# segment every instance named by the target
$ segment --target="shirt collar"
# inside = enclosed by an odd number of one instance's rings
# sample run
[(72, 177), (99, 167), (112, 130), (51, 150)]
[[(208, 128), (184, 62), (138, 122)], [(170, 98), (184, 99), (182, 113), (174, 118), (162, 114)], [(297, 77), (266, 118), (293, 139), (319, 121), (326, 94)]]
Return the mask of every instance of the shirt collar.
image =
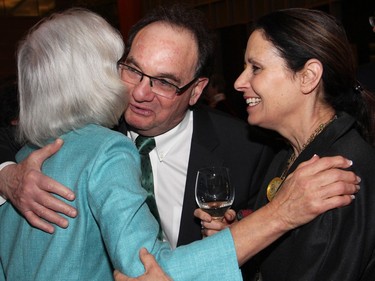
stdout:
[[(193, 114), (191, 110), (188, 110), (185, 116), (181, 122), (176, 126), (163, 134), (159, 135), (155, 137), (156, 147), (153, 151), (157, 153), (159, 161), (164, 161), (163, 160), (167, 155), (170, 150), (178, 143), (182, 141), (186, 140), (185, 132), (187, 132), (186, 128), (192, 123)], [(134, 143), (139, 134), (133, 131), (129, 131), (128, 135)]]

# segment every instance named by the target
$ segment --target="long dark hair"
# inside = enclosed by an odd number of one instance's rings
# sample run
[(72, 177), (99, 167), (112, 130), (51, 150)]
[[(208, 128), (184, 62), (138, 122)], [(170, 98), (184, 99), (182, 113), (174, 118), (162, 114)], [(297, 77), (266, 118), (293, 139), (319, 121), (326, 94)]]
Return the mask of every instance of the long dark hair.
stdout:
[(254, 23), (254, 30), (261, 30), (266, 38), (277, 48), (282, 58), (286, 61), (287, 65), (292, 71), (297, 72), (302, 69), (308, 60), (314, 58), (319, 60), (323, 66), (323, 73), (322, 78), (325, 95), (324, 94), (325, 101), (337, 111), (344, 111), (356, 119), (356, 127), (365, 140), (374, 144), (375, 132), (375, 94), (369, 92), (363, 89), (356, 80), (356, 64), (344, 29), (337, 19), (321, 11), (299, 8), (293, 8), (273, 12), (262, 17)]

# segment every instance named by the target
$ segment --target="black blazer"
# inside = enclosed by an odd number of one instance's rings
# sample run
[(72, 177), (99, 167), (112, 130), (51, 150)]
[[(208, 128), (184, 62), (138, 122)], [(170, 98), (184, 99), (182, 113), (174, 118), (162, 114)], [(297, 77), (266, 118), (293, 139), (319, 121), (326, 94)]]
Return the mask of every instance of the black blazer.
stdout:
[[(255, 261), (259, 262), (262, 275), (264, 281), (314, 281), (318, 280), (349, 281), (359, 280), (364, 281), (375, 281), (375, 149), (361, 138), (355, 128), (354, 119), (345, 113), (338, 113), (336, 119), (301, 153), (291, 167), (289, 173), (293, 171), (300, 163), (309, 159), (315, 154), (322, 157), (329, 156), (341, 155), (353, 161), (353, 166), (349, 168), (361, 177), (360, 190), (356, 195), (355, 200), (348, 206), (331, 210), (319, 216), (309, 223), (287, 233), (255, 257)], [(290, 154), (286, 151), (281, 151), (275, 158), (265, 178), (265, 182), (259, 194), (256, 208), (263, 206), (268, 202), (266, 198), (266, 186), (273, 177), (280, 176)]]
[[(197, 107), (193, 109), (194, 116), (192, 142), (187, 174), (180, 228), (177, 245), (184, 245), (192, 242), (201, 239), (200, 221), (194, 217), (193, 212), (198, 207), (195, 200), (195, 180), (198, 169), (209, 166), (224, 166), (229, 168), (230, 172), (231, 182), (235, 189), (235, 198), (233, 206), (235, 210), (251, 208), (254, 202), (267, 167), (271, 160), (274, 154), (270, 148), (254, 140), (260, 136), (254, 127), (252, 132), (249, 125), (243, 121), (218, 111), (212, 110), (208, 108)], [(254, 141), (250, 140), (252, 136)]]
[(15, 129), (16, 130), (14, 126), (9, 126), (11, 127), (0, 127), (0, 164), (7, 161), (15, 161), (15, 156), (18, 151), (21, 147), (16, 141), (15, 133)]

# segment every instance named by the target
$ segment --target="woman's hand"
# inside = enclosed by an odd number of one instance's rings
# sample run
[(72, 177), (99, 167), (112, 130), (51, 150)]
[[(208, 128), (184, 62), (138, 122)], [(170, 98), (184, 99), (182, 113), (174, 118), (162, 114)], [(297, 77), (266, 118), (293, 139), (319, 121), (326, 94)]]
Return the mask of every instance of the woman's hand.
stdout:
[(230, 209), (225, 212), (223, 220), (217, 220), (213, 219), (210, 215), (199, 208), (194, 211), (194, 213), (195, 217), (199, 218), (201, 220), (202, 230), (202, 236), (205, 237), (210, 236), (218, 232), (219, 231), (231, 226), (236, 220), (236, 213), (234, 210)]
[(129, 277), (123, 274), (117, 270), (114, 271), (114, 277), (115, 281), (170, 281), (174, 281), (168, 276), (167, 276), (158, 264), (155, 259), (153, 255), (148, 252), (145, 248), (142, 248), (139, 253), (140, 259), (145, 268), (145, 273), (142, 275), (138, 277), (134, 278)]
[(359, 192), (360, 178), (351, 171), (344, 170), (351, 166), (352, 162), (340, 156), (319, 158), (316, 154), (311, 159), (300, 164), (293, 173), (289, 175), (272, 201), (269, 205), (276, 207), (274, 212), (278, 214), (280, 220), (284, 222), (287, 228), (293, 229), (312, 220), (319, 215), (331, 209), (345, 206), (351, 203), (355, 197), (353, 193)]

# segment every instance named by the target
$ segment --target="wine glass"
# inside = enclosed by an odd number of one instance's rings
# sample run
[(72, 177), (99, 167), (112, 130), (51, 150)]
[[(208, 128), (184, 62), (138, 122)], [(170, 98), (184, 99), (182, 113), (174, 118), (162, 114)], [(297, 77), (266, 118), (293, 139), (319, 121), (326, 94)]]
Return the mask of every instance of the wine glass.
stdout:
[(195, 190), (195, 195), (196, 201), (198, 205), (201, 209), (209, 214), (216, 220), (222, 220), (226, 211), (230, 208), (234, 200), (234, 189), (230, 182), (229, 173), (228, 168), (224, 167), (206, 167), (198, 170), (196, 179)]

